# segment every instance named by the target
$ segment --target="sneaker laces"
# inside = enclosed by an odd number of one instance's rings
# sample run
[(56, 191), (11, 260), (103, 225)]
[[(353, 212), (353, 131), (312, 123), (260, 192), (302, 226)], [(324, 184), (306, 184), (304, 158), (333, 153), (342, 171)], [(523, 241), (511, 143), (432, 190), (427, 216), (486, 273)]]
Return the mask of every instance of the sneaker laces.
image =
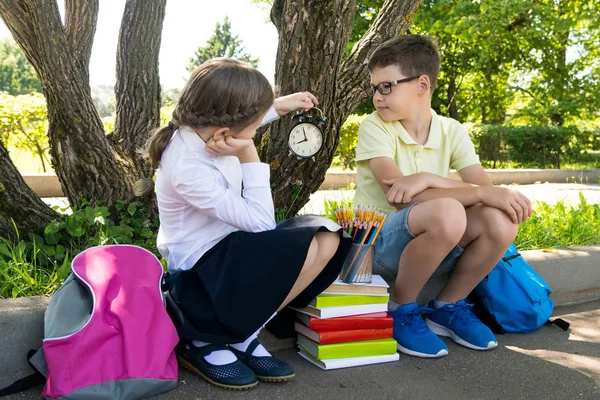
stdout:
[(413, 309), (409, 312), (400, 314), (398, 318), (401, 325), (409, 324), (413, 332), (417, 332), (430, 331), (426, 324), (421, 315), (429, 315), (433, 313), (434, 309), (427, 307), (422, 307)]
[(450, 324), (455, 317), (464, 325), (467, 325), (469, 321), (475, 321), (480, 322), (471, 310), (473, 308), (473, 304), (467, 304), (464, 300), (456, 303), (450, 306), (444, 306), (445, 309), (451, 312), (451, 316), (448, 322)]

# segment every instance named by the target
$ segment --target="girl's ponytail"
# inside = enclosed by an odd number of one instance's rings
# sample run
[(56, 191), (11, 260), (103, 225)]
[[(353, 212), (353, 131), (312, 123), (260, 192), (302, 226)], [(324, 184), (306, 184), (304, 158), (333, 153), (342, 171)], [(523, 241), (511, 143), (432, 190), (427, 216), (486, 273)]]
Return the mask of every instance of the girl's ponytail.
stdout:
[(152, 168), (155, 169), (159, 167), (162, 154), (172, 137), (174, 132), (178, 128), (170, 121), (167, 127), (159, 128), (154, 131), (148, 142), (147, 149), (148, 147), (148, 155)]

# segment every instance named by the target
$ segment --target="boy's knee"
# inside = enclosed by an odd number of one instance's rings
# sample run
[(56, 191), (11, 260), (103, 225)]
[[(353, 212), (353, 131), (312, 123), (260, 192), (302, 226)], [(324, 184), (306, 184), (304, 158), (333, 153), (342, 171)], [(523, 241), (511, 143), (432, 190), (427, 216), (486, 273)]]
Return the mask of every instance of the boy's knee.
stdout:
[(435, 234), (441, 238), (445, 238), (456, 243), (461, 239), (465, 232), (467, 222), (466, 213), (463, 205), (457, 200), (450, 198), (443, 198), (434, 200), (436, 203), (431, 215), (432, 220), (429, 231)]
[(513, 242), (517, 234), (518, 228), (518, 224), (513, 223), (509, 216), (504, 211), (491, 207), (485, 207), (483, 211), (483, 215), (485, 231), (488, 235), (496, 240), (503, 245), (508, 245)]

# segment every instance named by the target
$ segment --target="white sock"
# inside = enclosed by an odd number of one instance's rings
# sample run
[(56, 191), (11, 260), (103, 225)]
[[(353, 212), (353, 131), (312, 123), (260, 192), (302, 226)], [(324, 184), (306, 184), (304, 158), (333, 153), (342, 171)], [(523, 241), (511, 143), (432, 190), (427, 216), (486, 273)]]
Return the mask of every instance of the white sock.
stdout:
[[(274, 313), (258, 330), (243, 342), (229, 345), (237, 350), (242, 351), (246, 351), (251, 342), (256, 339), (259, 333), (262, 329), (277, 313)], [(263, 345), (259, 343), (259, 344), (252, 353), (253, 356), (262, 357), (267, 357), (272, 355), (265, 349)]]
[[(212, 352), (208, 355), (203, 358), (208, 362), (213, 365), (217, 365), (218, 366), (232, 363), (236, 361), (237, 357), (229, 350), (218, 350)], [(206, 342), (196, 341), (192, 341), (193, 347), (201, 347), (211, 344)]]
[(390, 300), (389, 299), (388, 306), (388, 312), (394, 312), (397, 308), (401, 306), (401, 305)]
[(441, 308), (446, 305), (453, 304), (455, 303), (440, 301), (436, 299), (433, 304), (435, 310)]

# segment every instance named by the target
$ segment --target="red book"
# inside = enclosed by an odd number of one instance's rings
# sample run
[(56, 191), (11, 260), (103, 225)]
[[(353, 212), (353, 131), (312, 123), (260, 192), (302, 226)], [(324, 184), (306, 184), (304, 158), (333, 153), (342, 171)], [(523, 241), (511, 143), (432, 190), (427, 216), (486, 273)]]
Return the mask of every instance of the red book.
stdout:
[(387, 329), (392, 328), (392, 319), (386, 312), (380, 312), (378, 313), (374, 313), (342, 317), (323, 319), (318, 318), (301, 313), (297, 313), (297, 318), (307, 327), (316, 332), (333, 331), (343, 331), (365, 329)]
[(379, 329), (362, 329), (354, 330), (332, 331), (317, 332), (307, 327), (303, 324), (299, 322), (295, 322), (295, 328), (296, 332), (307, 337), (318, 344), (327, 344), (362, 341), (367, 340), (391, 338), (393, 335), (393, 328)]

